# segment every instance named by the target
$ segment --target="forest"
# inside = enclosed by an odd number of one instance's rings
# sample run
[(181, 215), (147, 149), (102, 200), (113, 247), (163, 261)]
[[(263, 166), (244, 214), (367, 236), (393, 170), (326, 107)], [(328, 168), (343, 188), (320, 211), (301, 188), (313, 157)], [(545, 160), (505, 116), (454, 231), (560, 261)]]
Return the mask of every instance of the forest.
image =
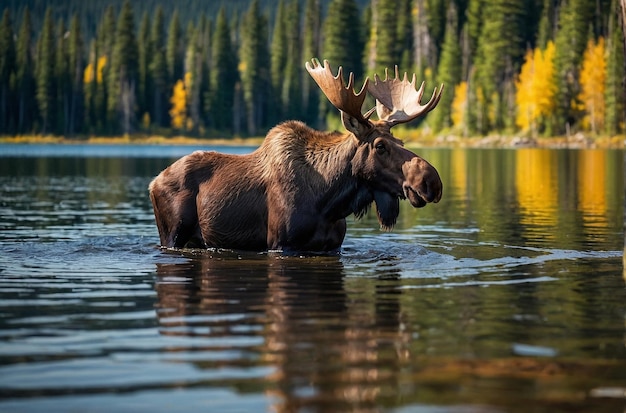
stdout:
[[(224, 2), (193, 0), (166, 2), (159, 0), (115, 0), (92, 2), (77, 0), (6, 0), (0, 23), (0, 135), (56, 135), (74, 138), (136, 134), (207, 137), (260, 136), (280, 121), (297, 118), (318, 129), (337, 126), (337, 112), (327, 101), (303, 67), (311, 58), (328, 59), (334, 70), (339, 66), (355, 74), (357, 88), (366, 78), (397, 66), (426, 84), (425, 100), (436, 85), (445, 84), (444, 94), (436, 110), (411, 127), (423, 134), (446, 134), (464, 137), (494, 134), (532, 137), (569, 135), (580, 132), (590, 136), (615, 136), (625, 133), (626, 100), (623, 23), (619, 0), (244, 0)], [(368, 99), (364, 110), (375, 105)]]

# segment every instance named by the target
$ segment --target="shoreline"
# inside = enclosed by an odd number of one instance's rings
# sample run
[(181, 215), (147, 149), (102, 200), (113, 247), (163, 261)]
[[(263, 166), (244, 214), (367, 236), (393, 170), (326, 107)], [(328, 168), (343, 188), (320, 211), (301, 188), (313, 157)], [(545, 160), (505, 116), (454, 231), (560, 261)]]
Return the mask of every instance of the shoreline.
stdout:
[[(624, 149), (626, 145), (626, 135), (620, 135), (609, 137), (590, 137), (581, 133), (568, 137), (563, 136), (555, 137), (527, 138), (516, 136), (505, 136), (501, 135), (470, 137), (463, 137), (452, 135), (441, 135), (430, 137), (418, 137), (398, 132), (397, 137), (404, 140), (407, 147), (435, 148), (497, 148), (506, 149), (529, 148), (564, 149)], [(139, 145), (158, 145), (199, 146), (203, 145), (212, 146), (258, 146), (263, 142), (264, 137), (236, 138), (199, 138), (180, 136), (169, 137), (161, 136), (131, 135), (112, 137), (93, 136), (85, 138), (70, 138), (48, 135), (25, 135), (23, 136), (0, 136), (0, 144), (57, 144), (62, 145), (85, 144), (116, 145), (130, 144)]]

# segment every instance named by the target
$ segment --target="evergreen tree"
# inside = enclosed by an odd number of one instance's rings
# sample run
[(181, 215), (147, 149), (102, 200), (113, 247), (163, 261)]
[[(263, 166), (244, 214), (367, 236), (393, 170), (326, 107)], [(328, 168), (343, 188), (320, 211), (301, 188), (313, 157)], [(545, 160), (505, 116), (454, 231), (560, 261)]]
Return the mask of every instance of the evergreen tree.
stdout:
[(279, 120), (284, 114), (286, 107), (283, 106), (283, 102), (281, 98), (281, 93), (285, 75), (287, 59), (287, 40), (285, 12), (284, 0), (279, 0), (275, 17), (274, 27), (270, 49), (270, 73), (272, 89), (274, 99), (275, 115), (275, 121)]
[(115, 42), (112, 55), (109, 76), (107, 108), (108, 118), (111, 122), (110, 126), (117, 131), (121, 130), (124, 134), (130, 132), (136, 119), (135, 109), (136, 101), (136, 93), (138, 81), (138, 52), (135, 34), (134, 15), (130, 2), (126, 0), (120, 12), (115, 37)]
[(215, 30), (212, 47), (211, 88), (210, 97), (206, 102), (210, 102), (204, 110), (212, 114), (213, 127), (219, 130), (234, 131), (233, 107), (235, 103), (235, 85), (238, 79), (237, 64), (237, 59), (231, 39), (231, 32), (226, 14), (225, 9), (221, 8), (217, 17)]
[[(319, 0), (307, 0), (305, 7), (303, 43), (302, 48), (303, 60), (308, 61), (319, 56), (320, 44), (321, 18), (321, 10)], [(307, 73), (303, 73), (302, 82), (302, 104), (303, 118), (306, 122), (318, 125), (319, 91), (313, 79)]]
[(54, 24), (52, 20), (52, 10), (48, 8), (45, 15), (37, 47), (37, 69), (36, 82), (37, 88), (36, 95), (41, 122), (41, 132), (45, 134), (52, 131), (53, 125), (55, 124), (54, 113), (54, 106), (56, 102), (54, 77), (55, 73), (55, 55), (54, 32)]
[(361, 24), (357, 5), (354, 0), (332, 0), (329, 5), (327, 15), (323, 25), (323, 35), (324, 41), (322, 58), (328, 60), (334, 67), (343, 66), (346, 75), (352, 71), (357, 79), (361, 79), (364, 73), (362, 60), (363, 46), (362, 34), (360, 28)]
[(267, 21), (260, 13), (258, 0), (253, 0), (248, 11), (243, 18), (241, 29), (240, 64), (240, 73), (242, 84), (243, 97), (246, 108), (248, 134), (255, 135), (260, 127), (264, 125), (268, 100), (268, 91), (270, 82), (268, 68), (268, 53), (266, 41), (267, 35)]
[[(483, 15), (483, 10), (487, 0), (468, 0), (467, 15), (467, 19), (466, 23), (467, 27), (467, 32), (469, 43), (469, 56), (472, 57), (476, 56), (478, 48), (479, 41), (481, 34), (484, 20)], [(550, 1), (552, 0), (545, 0)]]
[(55, 70), (54, 74), (56, 91), (55, 92), (56, 100), (54, 105), (55, 111), (53, 130), (58, 134), (62, 135), (67, 132), (67, 125), (69, 106), (69, 92), (70, 84), (68, 66), (68, 48), (67, 41), (68, 35), (64, 20), (60, 20), (57, 24), (57, 31), (55, 57)]
[(412, 10), (412, 0), (401, 0), (399, 10), (397, 17), (396, 55), (399, 59), (397, 63), (403, 70), (410, 71), (414, 71), (413, 44), (414, 33), (413, 33)]
[(138, 82), (137, 93), (138, 113), (142, 116), (147, 113), (149, 118), (148, 103), (150, 99), (149, 95), (152, 88), (149, 66), (154, 52), (151, 41), (150, 24), (148, 13), (144, 12), (141, 21), (137, 40), (138, 48)]
[(35, 85), (34, 70), (34, 61), (31, 49), (32, 45), (32, 26), (29, 8), (25, 8), (20, 29), (17, 40), (16, 59), (17, 69), (16, 90), (18, 106), (17, 108), (16, 131), (22, 133), (32, 130), (36, 117)]
[(448, 16), (444, 41), (442, 46), (442, 50), (440, 62), (437, 72), (438, 84), (442, 83), (448, 87), (444, 94), (443, 94), (436, 110), (433, 114), (433, 129), (437, 131), (451, 126), (451, 119), (452, 103), (454, 99), (454, 86), (461, 82), (461, 51), (458, 36), (457, 22), (458, 24), (457, 10), (455, 4), (451, 3)]
[(182, 79), (183, 74), (184, 51), (182, 33), (178, 10), (175, 10), (169, 23), (166, 51), (166, 57), (169, 87), (173, 86), (176, 81)]
[(543, 4), (541, 13), (540, 17), (539, 28), (537, 38), (537, 46), (542, 49), (546, 47), (548, 42), (549, 41), (554, 39), (555, 23), (555, 0), (543, 0)]
[(609, 26), (609, 35), (607, 45), (607, 80), (605, 96), (606, 104), (606, 112), (605, 129), (607, 134), (611, 136), (624, 131), (626, 126), (626, 79), (624, 50), (626, 39), (626, 33), (622, 36), (622, 31), (619, 24), (620, 5), (615, 0), (610, 8), (617, 12), (611, 15)]
[(437, 66), (439, 61), (442, 46), (444, 39), (446, 27), (446, 21), (447, 7), (449, 0), (426, 0), (427, 6), (427, 26), (432, 40), (433, 54), (433, 66)]
[(370, 47), (374, 48), (374, 61), (375, 67), (367, 69), (380, 73), (386, 68), (393, 70), (394, 66), (399, 64), (400, 57), (398, 53), (398, 43), (397, 39), (398, 31), (397, 23), (398, 17), (397, 2), (394, 0), (376, 0), (376, 5), (372, 7), (372, 17), (370, 41)]
[(16, 52), (14, 40), (14, 33), (10, 16), (9, 9), (4, 9), (2, 20), (0, 23), (0, 133), (6, 133), (11, 131), (10, 124), (13, 110), (12, 105), (13, 93), (12, 80), (15, 75), (16, 57)]
[[(336, 71), (338, 66), (343, 66), (345, 81), (350, 72), (353, 73), (358, 84), (364, 75), (363, 58), (362, 52), (364, 48), (362, 32), (360, 28), (361, 24), (357, 6), (354, 0), (331, 0), (328, 9), (327, 15), (322, 28), (322, 36), (324, 40), (322, 51), (322, 58), (328, 60)], [(319, 118), (324, 120), (330, 107), (328, 100), (324, 98), (320, 100)]]
[(82, 125), (84, 117), (84, 102), (85, 98), (83, 82), (84, 60), (84, 47), (82, 33), (77, 13), (73, 15), (70, 25), (68, 52), (69, 96), (69, 104), (66, 134), (71, 135), (82, 131)]
[(197, 133), (199, 127), (201, 127), (201, 99), (203, 91), (205, 87), (205, 78), (207, 70), (206, 64), (208, 49), (204, 44), (204, 36), (206, 20), (201, 20), (199, 24), (193, 28), (188, 44), (185, 65), (185, 72), (187, 100), (189, 116), (187, 127), (188, 130), (192, 130)]
[(580, 91), (579, 72), (584, 51), (586, 47), (593, 7), (593, 3), (586, 0), (570, 0), (561, 4), (559, 19), (559, 28), (555, 41), (555, 76), (554, 80), (557, 86), (557, 104), (554, 116), (555, 133), (565, 133), (581, 119), (582, 115), (576, 99)]
[(106, 131), (110, 134), (111, 130), (110, 122), (108, 122), (108, 116), (107, 105), (109, 92), (110, 70), (114, 45), (115, 41), (116, 27), (114, 10), (112, 6), (108, 6), (105, 10), (102, 21), (98, 27), (98, 31), (93, 56), (93, 66), (95, 73), (95, 79), (93, 96), (93, 121), (94, 131), (101, 132)]
[(283, 77), (281, 93), (280, 97), (283, 110), (283, 116), (286, 118), (299, 118), (301, 106), (301, 88), (302, 60), (300, 18), (300, 8), (298, 0), (291, 0), (286, 9), (286, 43), (287, 55)]
[(168, 102), (169, 78), (166, 60), (166, 55), (163, 11), (160, 6), (156, 10), (150, 36), (151, 38), (150, 43), (153, 51), (151, 55), (151, 60), (149, 66), (150, 77), (153, 85), (150, 94), (150, 114), (151, 122), (158, 126), (166, 126), (168, 122)]
[(513, 81), (523, 58), (526, 46), (523, 33), (527, 12), (525, 2), (511, 2), (507, 0), (495, 0), (485, 4), (483, 12), (484, 20), (475, 62), (476, 68), (474, 87), (477, 101), (475, 105), (478, 133), (486, 133), (492, 130), (500, 131), (515, 119), (514, 92)]

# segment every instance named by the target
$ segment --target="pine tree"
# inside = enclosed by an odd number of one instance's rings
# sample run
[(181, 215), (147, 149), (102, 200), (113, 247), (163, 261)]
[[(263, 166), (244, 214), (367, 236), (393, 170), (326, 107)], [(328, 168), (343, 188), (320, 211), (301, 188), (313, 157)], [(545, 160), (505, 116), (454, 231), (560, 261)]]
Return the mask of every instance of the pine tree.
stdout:
[(79, 21), (77, 14), (74, 14), (70, 23), (68, 52), (69, 98), (69, 104), (66, 134), (70, 136), (78, 132), (82, 132), (82, 125), (84, 118), (84, 104), (85, 96), (83, 84), (84, 60), (84, 47), (82, 33)]
[(414, 71), (413, 44), (414, 35), (413, 31), (412, 12), (412, 0), (401, 0), (397, 15), (396, 56), (400, 59), (397, 63), (403, 70)]
[(370, 56), (373, 56), (374, 67), (367, 68), (371, 75), (374, 72), (382, 73), (386, 68), (392, 70), (399, 62), (397, 35), (398, 35), (397, 18), (397, 2), (394, 0), (375, 0), (375, 4), (371, 4), (372, 17), (369, 40)]
[(166, 60), (166, 55), (164, 25), (163, 9), (159, 6), (156, 10), (150, 36), (150, 41), (153, 51), (149, 65), (150, 78), (154, 84), (150, 92), (150, 114), (151, 122), (158, 126), (167, 126), (168, 110), (169, 83), (168, 78), (169, 78)]
[(114, 131), (121, 131), (126, 134), (131, 131), (136, 120), (135, 108), (136, 102), (136, 93), (138, 81), (138, 50), (135, 35), (134, 15), (130, 2), (126, 0), (120, 12), (115, 37), (115, 42), (111, 60), (109, 75), (107, 108), (108, 118)]
[(62, 135), (67, 132), (67, 125), (69, 105), (70, 78), (68, 68), (68, 58), (67, 31), (64, 20), (60, 19), (56, 26), (57, 29), (55, 57), (56, 57), (54, 74), (56, 91), (55, 92), (56, 100), (54, 105), (55, 109), (55, 123), (52, 127), (56, 134)]
[(346, 74), (353, 72), (357, 80), (362, 78), (364, 73), (362, 60), (363, 42), (360, 28), (361, 24), (357, 5), (354, 0), (332, 0), (329, 5), (327, 15), (323, 25), (323, 34), (324, 42), (322, 50), (322, 58), (329, 60), (333, 67), (342, 66)]
[(48, 8), (45, 15), (41, 32), (39, 38), (37, 48), (37, 69), (36, 82), (37, 88), (36, 95), (41, 122), (41, 129), (42, 133), (46, 133), (51, 132), (55, 123), (54, 114), (54, 106), (56, 102), (54, 77), (55, 71), (55, 55), (54, 32), (54, 24), (52, 20), (52, 10)]
[[(339, 65), (343, 67), (345, 77), (351, 72), (354, 74), (357, 85), (365, 75), (364, 71), (362, 51), (364, 51), (363, 36), (360, 28), (361, 24), (357, 6), (354, 0), (332, 0), (329, 5), (327, 14), (322, 27), (322, 36), (324, 40), (322, 50), (322, 58), (329, 61), (335, 71)], [(319, 119), (325, 119), (331, 105), (326, 98), (320, 98)]]
[(432, 47), (434, 48), (434, 52), (430, 52), (434, 54), (433, 66), (437, 66), (438, 64), (441, 52), (441, 48), (444, 40), (447, 16), (447, 8), (448, 0), (426, 0), (428, 13), (427, 22), (428, 30), (432, 40)]
[(267, 21), (260, 13), (258, 0), (253, 0), (247, 12), (243, 18), (241, 30), (240, 62), (239, 66), (242, 85), (243, 97), (246, 108), (248, 134), (256, 135), (258, 129), (263, 126), (266, 115), (265, 111), (268, 100), (267, 92), (270, 81), (267, 68), (269, 63), (267, 45), (264, 40), (267, 36)]
[(555, 41), (555, 74), (554, 81), (557, 86), (557, 104), (553, 120), (556, 133), (569, 133), (571, 127), (575, 125), (582, 117), (579, 104), (575, 101), (580, 91), (579, 72), (588, 37), (593, 4), (587, 0), (570, 0), (561, 5), (559, 19), (559, 28)]
[(149, 113), (148, 106), (150, 99), (150, 92), (152, 89), (152, 84), (149, 67), (154, 52), (151, 41), (150, 22), (147, 12), (144, 12), (141, 21), (137, 40), (138, 46), (138, 82), (137, 93), (138, 113), (142, 115)]
[(459, 42), (457, 25), (458, 19), (456, 6), (452, 3), (449, 10), (444, 41), (442, 47), (442, 52), (439, 67), (437, 71), (438, 84), (442, 83), (448, 86), (447, 92), (443, 94), (436, 110), (433, 114), (433, 129), (437, 131), (451, 126), (451, 106), (454, 99), (454, 86), (461, 82), (461, 51)]
[[(617, 1), (614, 1), (611, 7), (617, 13), (612, 13), (609, 24), (609, 32), (607, 44), (607, 79), (605, 91), (606, 109), (605, 130), (608, 135), (613, 136), (625, 130), (626, 126), (626, 78), (624, 49), (626, 46), (626, 33), (623, 34), (619, 23), (620, 7)], [(624, 13), (626, 13), (626, 0), (624, 3)]]
[(20, 29), (17, 40), (16, 60), (17, 68), (16, 90), (18, 106), (17, 108), (16, 131), (19, 133), (25, 133), (33, 128), (36, 117), (35, 85), (34, 70), (34, 59), (31, 51), (32, 43), (32, 28), (30, 12), (27, 6), (24, 11)]
[(11, 84), (12, 79), (15, 75), (16, 61), (16, 52), (14, 40), (14, 33), (9, 10), (5, 8), (0, 26), (0, 131), (5, 134), (11, 130), (11, 121), (13, 109), (11, 104), (14, 92)]
[(283, 109), (283, 116), (286, 118), (299, 118), (301, 106), (301, 76), (303, 72), (302, 67), (301, 33), (300, 22), (300, 8), (298, 0), (291, 0), (286, 9), (286, 43), (287, 55), (281, 88), (280, 98)]
[(112, 59), (113, 50), (115, 42), (116, 27), (114, 10), (112, 6), (108, 6), (105, 10), (102, 21), (98, 27), (98, 30), (92, 63), (95, 69), (96, 82), (91, 85), (94, 87), (93, 96), (93, 123), (95, 131), (111, 133), (111, 127), (108, 121), (108, 115), (107, 106), (109, 90), (109, 75)]
[(270, 73), (272, 89), (272, 94), (274, 98), (273, 106), (275, 107), (275, 117), (274, 121), (278, 121), (283, 116), (286, 109), (281, 98), (282, 88), (284, 80), (287, 60), (287, 38), (286, 29), (285, 6), (283, 0), (279, 0), (277, 7), (274, 26), (270, 48)]
[[(319, 0), (307, 0), (305, 7), (304, 24), (304, 28), (302, 52), (305, 61), (318, 57), (320, 48), (321, 14), (321, 10)], [(319, 91), (313, 79), (307, 75), (303, 75), (302, 82), (302, 105), (303, 117), (305, 121), (316, 126), (320, 124), (318, 120), (319, 96)]]
[(473, 84), (477, 98), (476, 114), (478, 133), (486, 133), (493, 130), (499, 131), (504, 129), (508, 121), (513, 121), (515, 112), (513, 83), (515, 74), (521, 64), (526, 46), (523, 33), (527, 14), (526, 4), (522, 2), (518, 3), (505, 0), (495, 0), (485, 4), (483, 9), (484, 23), (479, 41), (475, 63), (476, 72)]
[(537, 40), (537, 46), (543, 50), (547, 45), (548, 41), (554, 39), (554, 33), (555, 29), (554, 25), (555, 17), (555, 0), (543, 0), (543, 5), (539, 25)]
[(238, 79), (237, 64), (237, 59), (231, 39), (231, 32), (225, 10), (223, 6), (218, 13), (212, 47), (211, 87), (210, 98), (206, 100), (210, 103), (210, 107), (204, 109), (212, 114), (213, 125), (216, 129), (221, 130), (233, 131), (234, 125), (233, 112), (233, 108), (235, 101), (235, 85)]
[(176, 9), (170, 21), (166, 46), (166, 57), (168, 77), (168, 81), (170, 86), (183, 77), (183, 73), (184, 51), (182, 39), (182, 32), (178, 10)]
[(187, 129), (192, 130), (196, 133), (201, 126), (201, 99), (207, 70), (206, 65), (208, 51), (203, 42), (205, 29), (201, 19), (200, 24), (192, 29), (192, 33), (189, 39), (185, 62), (187, 102), (189, 115)]

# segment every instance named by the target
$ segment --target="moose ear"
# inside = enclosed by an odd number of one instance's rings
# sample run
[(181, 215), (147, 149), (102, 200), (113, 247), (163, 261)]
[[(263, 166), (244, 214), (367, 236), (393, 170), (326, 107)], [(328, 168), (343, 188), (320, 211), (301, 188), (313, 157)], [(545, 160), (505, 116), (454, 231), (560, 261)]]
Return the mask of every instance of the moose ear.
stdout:
[(341, 116), (342, 122), (344, 126), (348, 131), (352, 133), (359, 139), (365, 136), (372, 127), (372, 125), (366, 118), (364, 123), (363, 120), (359, 119), (350, 115), (345, 112), (341, 111)]

